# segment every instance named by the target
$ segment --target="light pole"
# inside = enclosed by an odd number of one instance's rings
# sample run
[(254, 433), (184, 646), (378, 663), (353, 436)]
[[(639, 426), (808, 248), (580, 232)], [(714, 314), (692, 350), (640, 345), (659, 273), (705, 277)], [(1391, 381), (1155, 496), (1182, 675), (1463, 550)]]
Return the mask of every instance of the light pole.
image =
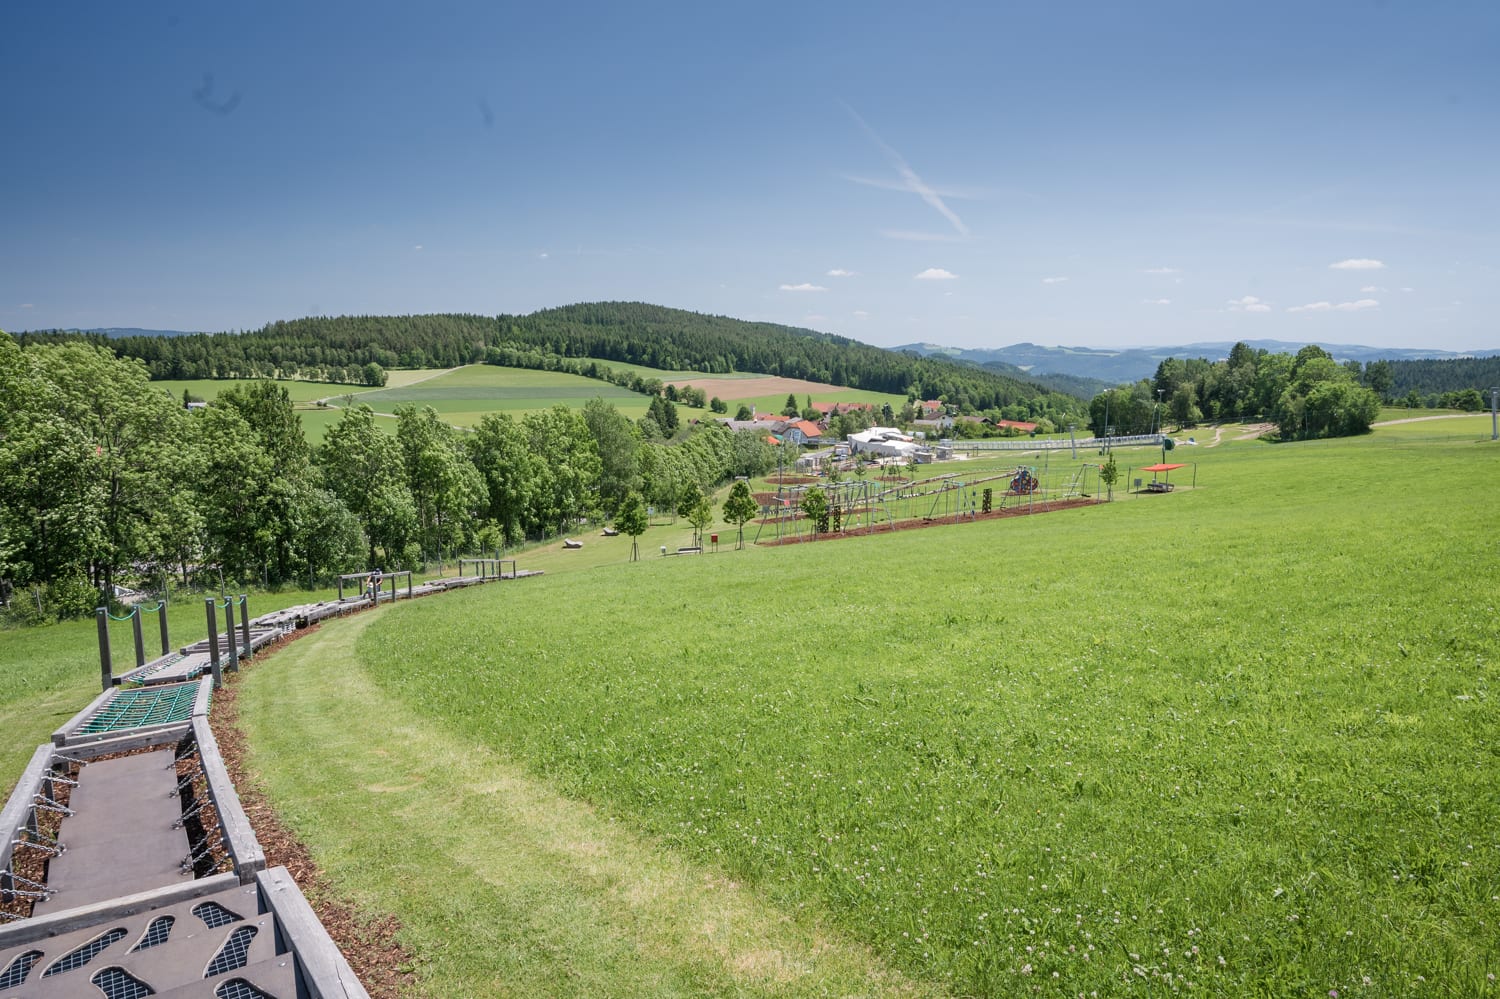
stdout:
[(1500, 440), (1500, 386), (1492, 386), (1490, 389), (1491, 396), (1492, 416), (1492, 440)]

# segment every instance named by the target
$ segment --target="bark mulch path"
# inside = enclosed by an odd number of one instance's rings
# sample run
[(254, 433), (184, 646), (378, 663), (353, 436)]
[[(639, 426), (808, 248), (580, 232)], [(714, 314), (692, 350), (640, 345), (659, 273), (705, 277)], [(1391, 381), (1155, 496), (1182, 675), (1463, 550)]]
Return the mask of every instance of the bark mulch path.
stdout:
[[(211, 726), (235, 788), (269, 866), (284, 865), (372, 998), (384, 999), (413, 994), (415, 957), (396, 941), (400, 925), (395, 916), (366, 917), (337, 895), (314, 861), (307, 847), (289, 830), (266, 799), (263, 789), (245, 766), (246, 743), (238, 721), (237, 688), (238, 674), (227, 674), (225, 685), (213, 695)], [(315, 631), (317, 625), (297, 631), (294, 637), (302, 637)], [(256, 659), (282, 645), (279, 641), (257, 655)]]

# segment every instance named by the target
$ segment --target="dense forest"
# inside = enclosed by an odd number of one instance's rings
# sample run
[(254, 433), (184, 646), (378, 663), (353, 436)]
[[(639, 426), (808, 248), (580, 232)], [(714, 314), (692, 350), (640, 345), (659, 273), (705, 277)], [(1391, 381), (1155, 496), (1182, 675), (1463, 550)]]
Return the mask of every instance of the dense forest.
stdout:
[(1352, 435), (1367, 432), (1379, 414), (1384, 377), (1381, 369), (1367, 370), (1354, 361), (1341, 365), (1320, 347), (1306, 346), (1295, 355), (1256, 350), (1237, 342), (1224, 361), (1166, 359), (1160, 363), (1154, 377), (1099, 394), (1090, 404), (1091, 425), (1097, 435), (1111, 428), (1116, 435), (1152, 433), (1171, 423), (1186, 429), (1206, 420), (1264, 419), (1277, 425), (1279, 438), (1286, 440)]
[(386, 317), (319, 317), (272, 323), (256, 331), (165, 337), (106, 337), (96, 334), (32, 333), (21, 336), (23, 343), (82, 340), (144, 362), (152, 378), (292, 377), (375, 384), (389, 367), (443, 367), (482, 362), (521, 367), (558, 369), (608, 378), (608, 362), (711, 373), (752, 372), (821, 381), (835, 385), (944, 401), (963, 413), (995, 411), (1010, 419), (1050, 419), (1057, 423), (1084, 415), (1082, 399), (1014, 377), (944, 360), (884, 350), (841, 337), (766, 323), (755, 323), (638, 303), (609, 302), (567, 306), (524, 315), (489, 317), (462, 314)]
[(1472, 411), (1490, 405), (1489, 388), (1500, 386), (1500, 356), (1433, 360), (1409, 360), (1368, 363), (1365, 368), (1385, 364), (1389, 374), (1388, 397), (1414, 409), (1418, 406), (1466, 409)]
[(20, 343), (0, 331), (0, 590), (17, 592), (9, 616), (37, 620), (89, 612), (115, 584), (203, 573), (268, 584), (319, 579), (364, 567), (412, 568), (426, 561), (570, 531), (584, 517), (612, 514), (630, 499), (668, 509), (696, 509), (703, 493), (734, 476), (754, 476), (773, 468), (778, 457), (761, 431), (732, 432), (714, 420), (660, 440), (663, 425), (676, 425), (674, 407), (661, 396), (652, 416), (633, 423), (600, 398), (578, 411), (559, 406), (518, 419), (490, 413), (468, 434), (445, 424), (431, 408), (398, 407), (395, 436), (378, 429), (367, 406), (347, 408), (316, 450), (308, 445), (286, 389), (268, 380), (248, 380), (224, 391), (207, 407), (193, 411), (148, 379), (145, 364), (86, 342)]

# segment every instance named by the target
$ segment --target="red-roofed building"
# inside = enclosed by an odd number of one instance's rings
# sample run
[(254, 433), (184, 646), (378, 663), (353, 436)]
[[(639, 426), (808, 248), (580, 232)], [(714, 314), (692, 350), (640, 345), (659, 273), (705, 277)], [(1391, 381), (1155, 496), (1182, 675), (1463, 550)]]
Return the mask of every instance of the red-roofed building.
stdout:
[(799, 445), (821, 440), (823, 429), (815, 423), (805, 420), (801, 420), (787, 426), (783, 432), (784, 439)]

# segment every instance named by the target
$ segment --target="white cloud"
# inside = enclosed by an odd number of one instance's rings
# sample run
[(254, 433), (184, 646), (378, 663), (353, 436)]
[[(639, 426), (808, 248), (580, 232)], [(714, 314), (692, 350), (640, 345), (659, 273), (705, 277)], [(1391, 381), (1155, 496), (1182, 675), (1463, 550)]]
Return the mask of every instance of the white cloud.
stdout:
[(1230, 311), (1239, 311), (1257, 313), (1271, 312), (1271, 307), (1257, 297), (1248, 295), (1238, 299), (1227, 302)]
[(938, 268), (929, 268), (913, 276), (917, 280), (953, 280), (958, 279), (956, 275), (944, 269)]
[(833, 277), (850, 277), (857, 276), (857, 272), (841, 268), (835, 268), (826, 272), (826, 276)]
[(22, 303), (19, 308), (26, 309), (34, 309), (35, 307), (34, 303)]
[(827, 322), (827, 317), (820, 314), (809, 314), (804, 317), (803, 322), (808, 324), (819, 323)]
[(1042, 279), (1042, 284), (1052, 285), (1065, 283), (1070, 279), (1065, 276), (1059, 276), (1057, 277), (1046, 277)]
[(1163, 298), (1159, 298), (1157, 299), (1147, 299), (1142, 301), (1143, 304), (1163, 306), (1170, 305), (1172, 301), (1171, 299)]
[(799, 292), (824, 292), (829, 290), (825, 287), (804, 282), (796, 285), (788, 284), (781, 284), (778, 289), (782, 291)]
[(1385, 288), (1373, 285), (1367, 285), (1360, 288), (1360, 292), (1368, 294), (1375, 293), (1382, 293), (1388, 290)]
[(1176, 275), (1181, 273), (1181, 269), (1170, 267), (1146, 268), (1143, 273), (1154, 275)]
[(421, 251), (424, 249), (424, 245), (418, 244), (413, 246), (413, 251)]
[(852, 314), (855, 318), (862, 319), (867, 319), (871, 314), (865, 310), (856, 310)]
[(1294, 307), (1289, 307), (1286, 311), (1291, 313), (1302, 312), (1351, 311), (1361, 311), (1379, 306), (1379, 301), (1372, 299), (1362, 299), (1356, 301), (1344, 302), (1335, 304), (1327, 301), (1321, 301)]
[(1351, 258), (1331, 264), (1329, 269), (1350, 270), (1375, 270), (1384, 269), (1385, 265), (1382, 261), (1368, 258)]
[(1399, 290), (1404, 293), (1411, 293), (1416, 290), (1412, 287), (1401, 287)]

